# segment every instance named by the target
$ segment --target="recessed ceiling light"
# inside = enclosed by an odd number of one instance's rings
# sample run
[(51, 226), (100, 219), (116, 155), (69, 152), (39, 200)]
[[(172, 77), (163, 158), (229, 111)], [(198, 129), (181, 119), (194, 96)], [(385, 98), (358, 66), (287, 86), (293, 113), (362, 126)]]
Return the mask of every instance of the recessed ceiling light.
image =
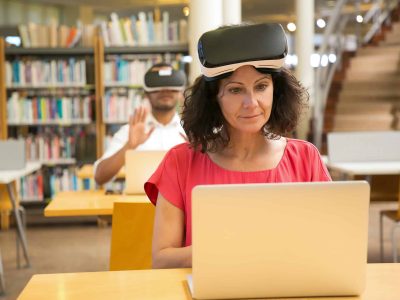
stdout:
[(287, 28), (290, 32), (294, 32), (296, 29), (297, 28), (295, 24), (291, 22), (287, 24)]
[(184, 16), (188, 17), (190, 13), (190, 10), (188, 6), (186, 6), (183, 8), (183, 12)]
[(326, 25), (326, 23), (324, 19), (320, 18), (319, 18), (316, 23), (319, 28), (324, 28)]

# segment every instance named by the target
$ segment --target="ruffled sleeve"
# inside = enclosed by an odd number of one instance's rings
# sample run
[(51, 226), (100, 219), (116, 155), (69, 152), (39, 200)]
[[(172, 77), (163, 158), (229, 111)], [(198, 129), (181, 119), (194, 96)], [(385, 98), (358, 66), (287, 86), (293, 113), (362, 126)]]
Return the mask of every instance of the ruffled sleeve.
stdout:
[(151, 202), (156, 205), (157, 200), (159, 193), (168, 201), (175, 206), (183, 210), (185, 206), (185, 194), (183, 188), (184, 188), (182, 176), (187, 168), (184, 151), (188, 148), (186, 144), (182, 144), (173, 148), (169, 151), (167, 153), (157, 169), (145, 184), (144, 187), (146, 193)]

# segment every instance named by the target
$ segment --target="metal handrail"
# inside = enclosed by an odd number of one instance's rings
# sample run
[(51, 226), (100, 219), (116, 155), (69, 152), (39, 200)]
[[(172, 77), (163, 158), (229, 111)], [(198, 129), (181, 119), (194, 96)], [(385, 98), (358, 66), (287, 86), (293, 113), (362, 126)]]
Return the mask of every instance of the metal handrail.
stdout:
[[(324, 113), (326, 104), (327, 96), (331, 82), (328, 81), (328, 79), (332, 80), (334, 72), (341, 60), (341, 51), (335, 51), (337, 59), (335, 63), (327, 66), (330, 70), (327, 72), (325, 68), (321, 64), (322, 55), (326, 55), (331, 36), (335, 36), (339, 43), (337, 43), (340, 49), (342, 49), (341, 40), (340, 38), (342, 34), (338, 29), (344, 28), (346, 24), (343, 23), (343, 18), (341, 21), (342, 11), (344, 6), (349, 0), (339, 0), (328, 20), (326, 29), (323, 36), (323, 41), (318, 52), (320, 59), (320, 63), (316, 70), (314, 83), (315, 87), (315, 99), (313, 115), (313, 135), (314, 133), (313, 143), (320, 149), (322, 145), (322, 138), (324, 118)], [(346, 23), (348, 19), (346, 18)]]
[[(347, 0), (339, 0), (328, 20), (326, 29), (323, 36), (323, 41), (319, 49), (318, 54), (320, 58), (320, 63), (315, 72), (314, 88), (315, 94), (315, 98), (313, 114), (313, 142), (320, 149), (322, 145), (322, 141), (324, 121), (324, 114), (329, 91), (335, 71), (340, 67), (342, 60), (342, 54), (344, 50), (343, 40), (346, 27), (351, 17), (343, 13), (344, 6), (350, 1)], [(358, 36), (358, 40), (363, 44), (368, 43), (381, 27), (384, 22), (389, 19), (391, 11), (400, 3), (400, 0), (375, 0), (370, 9), (365, 15), (363, 22), (365, 26), (369, 26), (369, 22), (373, 22), (372, 26), (368, 30), (364, 37)], [(328, 64), (327, 66), (321, 66), (321, 58), (328, 53), (328, 47), (330, 52), (336, 55), (336, 62)], [(360, 4), (356, 1), (355, 5)]]

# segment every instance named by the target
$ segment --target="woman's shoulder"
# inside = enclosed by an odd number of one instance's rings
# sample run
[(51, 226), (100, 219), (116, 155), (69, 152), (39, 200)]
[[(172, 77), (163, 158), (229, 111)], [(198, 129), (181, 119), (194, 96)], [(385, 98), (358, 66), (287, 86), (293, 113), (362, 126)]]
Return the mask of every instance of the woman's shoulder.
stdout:
[(319, 151), (315, 145), (307, 141), (298, 139), (290, 138), (286, 138), (287, 140), (287, 148), (288, 152), (295, 152), (301, 154), (307, 155), (314, 154), (318, 154), (319, 156)]
[(189, 158), (194, 156), (196, 152), (190, 144), (191, 143), (185, 142), (172, 147), (169, 151), (168, 150), (166, 157), (172, 158), (173, 156), (176, 160), (180, 160), (179, 161), (190, 159)]

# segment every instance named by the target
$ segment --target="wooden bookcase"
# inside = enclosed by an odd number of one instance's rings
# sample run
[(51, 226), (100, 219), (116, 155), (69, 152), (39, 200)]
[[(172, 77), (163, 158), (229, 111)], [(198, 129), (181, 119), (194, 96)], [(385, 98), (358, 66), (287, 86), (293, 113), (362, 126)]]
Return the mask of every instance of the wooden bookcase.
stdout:
[[(79, 161), (70, 161), (66, 160), (58, 162), (56, 161), (48, 163), (53, 166), (59, 163), (66, 163), (78, 165), (85, 163), (93, 163), (95, 159), (101, 156), (104, 151), (105, 139), (108, 125), (104, 119), (105, 94), (108, 88), (105, 84), (104, 79), (104, 65), (108, 55), (145, 55), (160, 54), (164, 56), (169, 54), (174, 55), (180, 53), (184, 55), (188, 53), (188, 44), (146, 46), (138, 47), (115, 47), (105, 48), (101, 37), (94, 36), (94, 48), (6, 48), (4, 40), (0, 37), (0, 139), (5, 139), (12, 137), (10, 127), (7, 117), (7, 103), (10, 92), (10, 88), (6, 83), (6, 60), (15, 57), (33, 57), (46, 59), (50, 57), (85, 57), (85, 60), (90, 60), (90, 67), (87, 63), (86, 71), (91, 73), (91, 81), (84, 88), (90, 90), (94, 97), (92, 120), (90, 125), (95, 128), (95, 153), (92, 160), (83, 162)], [(128, 86), (122, 86), (119, 88), (133, 88)], [(49, 88), (55, 88), (50, 86), (48, 87), (42, 87), (42, 89)], [(29, 126), (40, 126), (38, 125), (30, 124)]]

